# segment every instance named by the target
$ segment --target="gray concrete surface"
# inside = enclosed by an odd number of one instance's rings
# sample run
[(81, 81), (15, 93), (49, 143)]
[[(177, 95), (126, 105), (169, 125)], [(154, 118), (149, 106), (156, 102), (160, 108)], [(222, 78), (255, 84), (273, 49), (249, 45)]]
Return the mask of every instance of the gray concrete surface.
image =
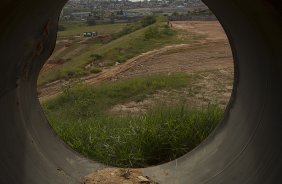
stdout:
[[(190, 153), (175, 161), (162, 165), (145, 169), (144, 172), (161, 183), (172, 184), (277, 184), (282, 183), (282, 56), (281, 48), (282, 38), (282, 9), (278, 0), (203, 0), (212, 9), (223, 25), (230, 40), (234, 56), (236, 73), (233, 94), (223, 121), (213, 134), (202, 144)], [(0, 184), (56, 184), (79, 183), (85, 175), (104, 166), (81, 156), (68, 148), (51, 130), (37, 100), (36, 89), (36, 80), (40, 69), (52, 52), (56, 40), (57, 18), (66, 0), (27, 0), (23, 1), (13, 0), (2, 0), (0, 4), (0, 50), (1, 54), (0, 65)]]

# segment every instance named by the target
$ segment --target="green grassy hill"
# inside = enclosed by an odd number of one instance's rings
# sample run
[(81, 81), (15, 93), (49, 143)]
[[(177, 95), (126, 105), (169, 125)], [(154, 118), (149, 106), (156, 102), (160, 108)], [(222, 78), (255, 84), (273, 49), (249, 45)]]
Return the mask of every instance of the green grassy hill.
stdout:
[[(127, 34), (111, 41), (107, 43), (102, 43), (98, 41), (92, 41), (90, 40), (83, 44), (83, 49), (76, 53), (70, 58), (55, 68), (39, 76), (38, 83), (40, 85), (60, 79), (75, 78), (94, 72), (99, 72), (105, 67), (109, 67), (113, 65), (117, 62), (121, 63), (126, 61), (126, 60), (145, 52), (173, 44), (190, 43), (197, 39), (200, 36), (184, 31), (174, 30), (167, 26), (163, 20), (158, 20), (157, 22), (151, 25), (137, 29), (133, 32)], [(86, 28), (79, 29), (76, 25), (74, 28), (69, 27), (69, 32), (59, 33), (59, 35), (72, 35), (76, 33), (79, 33)], [(114, 24), (110, 26), (112, 30), (120, 29), (122, 25)], [(95, 68), (90, 68), (86, 69), (85, 66), (91, 63), (95, 64)], [(132, 25), (127, 25), (120, 30), (121, 33), (126, 29), (132, 28)], [(111, 31), (113, 37), (117, 32)], [(77, 43), (77, 47), (82, 46)], [(107, 29), (107, 26), (102, 29)], [(140, 24), (139, 22), (134, 24)]]

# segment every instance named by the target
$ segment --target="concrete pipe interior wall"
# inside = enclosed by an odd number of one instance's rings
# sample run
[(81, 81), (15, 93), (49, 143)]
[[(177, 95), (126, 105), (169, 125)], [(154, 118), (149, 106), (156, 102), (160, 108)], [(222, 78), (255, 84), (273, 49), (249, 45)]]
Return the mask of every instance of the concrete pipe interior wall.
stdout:
[[(206, 141), (191, 152), (177, 160), (163, 165), (144, 169), (145, 174), (155, 179), (161, 183), (174, 184), (273, 184), (282, 183), (282, 49), (282, 9), (278, 0), (203, 0), (216, 15), (222, 24), (230, 40), (233, 52), (235, 65), (235, 78), (233, 94), (224, 119), (218, 128)], [(36, 92), (36, 82), (40, 69), (51, 54), (55, 46), (58, 18), (61, 10), (67, 0), (0, 0), (0, 50), (1, 54), (0, 63), (0, 178), (0, 184), (56, 184), (79, 183), (84, 176), (104, 166), (81, 156), (68, 148), (52, 131), (41, 109)]]

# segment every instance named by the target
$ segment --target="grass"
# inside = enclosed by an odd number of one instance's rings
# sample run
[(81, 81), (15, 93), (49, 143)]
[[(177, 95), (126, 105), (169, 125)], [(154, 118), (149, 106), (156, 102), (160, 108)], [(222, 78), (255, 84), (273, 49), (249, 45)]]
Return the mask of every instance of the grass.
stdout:
[[(141, 29), (111, 42), (108, 44), (103, 46), (95, 51), (95, 53), (98, 53), (104, 57), (102, 57), (109, 65), (113, 65), (116, 61), (121, 63), (126, 61), (126, 60), (145, 52), (161, 47), (166, 45), (175, 43), (173, 37), (176, 33), (168, 28), (160, 24), (161, 25), (156, 25)], [(156, 30), (161, 34), (154, 35), (149, 38), (146, 36), (151, 29)]]
[[(95, 44), (88, 44), (78, 55), (72, 56), (71, 60), (62, 64), (51, 70), (39, 76), (38, 85), (42, 85), (55, 80), (62, 78), (69, 78), (69, 73), (74, 73), (80, 71), (75, 75), (72, 76), (78, 77), (89, 74), (91, 72), (84, 68), (87, 65), (92, 62), (94, 58), (90, 57), (96, 54), (103, 56), (102, 57), (99, 62), (103, 62), (105, 66), (109, 67), (114, 65), (117, 62), (121, 63), (142, 53), (147, 52), (151, 50), (160, 48), (169, 45), (175, 44), (190, 43), (197, 39), (200, 36), (185, 31), (177, 30), (173, 30), (166, 26), (166, 22), (162, 22), (161, 19), (154, 24), (138, 30), (118, 38), (108, 43), (99, 45)], [(141, 23), (135, 23), (139, 25)]]
[(156, 91), (160, 90), (171, 89), (175, 89), (183, 87), (189, 85), (190, 79), (190, 75), (179, 73), (171, 75), (162, 74), (144, 77), (137, 77), (130, 79), (122, 81), (118, 81), (114, 83), (104, 83), (97, 86), (78, 85), (71, 88), (66, 86), (63, 91), (63, 95), (58, 97), (43, 104), (48, 115), (49, 110), (52, 111), (52, 114), (62, 117), (66, 115), (65, 119), (72, 118), (78, 120), (82, 118), (86, 119), (89, 117), (104, 115), (107, 110), (113, 106), (120, 103), (124, 103), (130, 101), (141, 101), (149, 95), (156, 93)]
[(145, 114), (139, 115), (114, 115), (109, 113), (109, 109), (115, 105), (132, 101), (143, 101), (147, 96), (155, 93), (159, 90), (166, 90), (182, 88), (190, 84), (191, 76), (179, 73), (171, 75), (156, 75), (142, 78), (140, 77), (112, 83), (105, 83), (98, 86), (86, 86), (80, 85), (73, 88), (65, 88), (63, 94), (52, 100), (44, 102), (42, 106), (49, 120), (51, 125), (57, 133), (69, 146), (88, 157), (100, 162), (110, 165), (122, 167), (145, 167), (158, 164), (172, 160), (190, 151), (207, 137), (219, 122), (223, 112), (220, 108), (213, 106), (203, 109), (194, 109), (182, 104), (173, 106), (169, 106), (162, 104), (157, 105)]
[(217, 107), (210, 107), (206, 109), (198, 110), (191, 110), (183, 105), (179, 107), (160, 107), (144, 115), (138, 116), (115, 117), (107, 116), (89, 119), (82, 121), (70, 121), (66, 122), (59, 119), (50, 119), (55, 130), (59, 134), (62, 139), (74, 149), (88, 157), (100, 162), (110, 165), (121, 167), (145, 167), (162, 163), (175, 159), (190, 151), (202, 142), (214, 129), (222, 117), (223, 111)]

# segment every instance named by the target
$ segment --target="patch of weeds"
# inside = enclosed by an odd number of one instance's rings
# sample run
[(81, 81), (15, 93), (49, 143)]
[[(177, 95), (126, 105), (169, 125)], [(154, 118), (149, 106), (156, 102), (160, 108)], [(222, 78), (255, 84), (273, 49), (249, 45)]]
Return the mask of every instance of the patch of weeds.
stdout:
[(96, 74), (102, 72), (102, 69), (100, 68), (92, 68), (90, 71), (91, 73)]
[(172, 105), (158, 104), (145, 114), (135, 115), (117, 115), (109, 114), (109, 110), (115, 105), (132, 101), (142, 101), (146, 96), (154, 94), (159, 90), (172, 89), (187, 87), (191, 77), (186, 74), (179, 73), (168, 75), (159, 75), (144, 77), (138, 77), (122, 81), (104, 83), (97, 86), (92, 86), (78, 85), (74, 87), (66, 86), (63, 90), (63, 95), (59, 96), (54, 99), (44, 102), (42, 106), (46, 114), (51, 125), (57, 133), (69, 146), (88, 157), (100, 162), (111, 165), (121, 167), (145, 167), (160, 164), (177, 158), (185, 154), (190, 151), (202, 142), (215, 128), (223, 115), (223, 110), (217, 106), (211, 106), (201, 109), (191, 108), (183, 104), (176, 104)]
[(90, 57), (94, 60), (98, 60), (102, 59), (102, 55), (98, 54), (91, 54)]
[(66, 71), (65, 79), (77, 78), (83, 76), (87, 74), (87, 71), (81, 68), (77, 68), (73, 70)]
[(109, 67), (114, 66), (116, 62), (115, 61), (107, 60), (109, 61), (105, 61), (105, 66)]
[(142, 27), (145, 27), (153, 24), (157, 22), (155, 21), (157, 21), (155, 16), (146, 16), (148, 17), (144, 17), (141, 21), (141, 22)]
[(166, 26), (160, 27), (162, 26), (152, 26), (154, 27), (150, 27), (145, 31), (144, 36), (145, 40), (154, 39), (165, 37), (169, 37), (174, 35), (176, 33), (173, 30)]
[[(67, 143), (74, 149), (94, 160), (110, 165), (121, 167), (146, 167), (171, 161), (185, 154), (190, 151), (202, 142), (214, 129), (222, 118), (223, 110), (216, 106), (211, 106), (201, 109), (195, 109), (180, 105), (171, 107), (160, 105), (149, 112), (140, 116), (100, 116), (91, 118), (83, 121), (76, 121), (72, 120), (64, 121), (53, 117), (49, 117), (52, 126), (61, 137)], [(95, 99), (90, 101), (95, 104)], [(85, 111), (84, 114), (76, 114), (81, 116), (85, 115)]]

